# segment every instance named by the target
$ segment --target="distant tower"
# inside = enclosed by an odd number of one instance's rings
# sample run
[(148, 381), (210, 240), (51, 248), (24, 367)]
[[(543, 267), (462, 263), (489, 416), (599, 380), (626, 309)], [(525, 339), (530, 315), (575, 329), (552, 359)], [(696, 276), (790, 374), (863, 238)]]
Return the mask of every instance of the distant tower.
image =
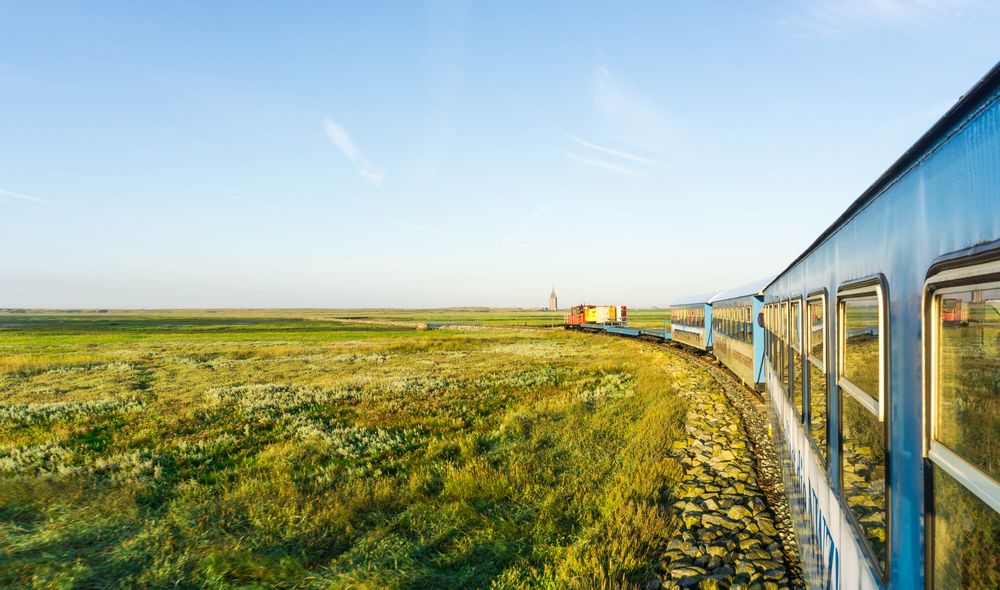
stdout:
[(557, 296), (555, 292), (553, 287), (548, 300), (548, 305), (547, 310), (558, 310)]

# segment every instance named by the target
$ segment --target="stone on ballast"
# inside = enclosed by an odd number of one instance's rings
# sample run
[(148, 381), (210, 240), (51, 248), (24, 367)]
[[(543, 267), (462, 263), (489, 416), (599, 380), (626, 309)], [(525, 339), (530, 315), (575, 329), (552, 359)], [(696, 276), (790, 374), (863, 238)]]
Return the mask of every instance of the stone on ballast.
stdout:
[(782, 565), (769, 559), (756, 561), (754, 565), (759, 570), (763, 571), (765, 579), (777, 579), (775, 578), (769, 578), (767, 572), (779, 571), (783, 571)]
[(743, 520), (743, 519), (752, 515), (752, 513), (741, 505), (735, 504), (727, 510), (727, 515), (731, 520), (738, 521)]
[(764, 572), (764, 578), (767, 580), (780, 580), (785, 577), (785, 573), (783, 568), (775, 568)]
[(702, 515), (697, 512), (689, 511), (682, 514), (682, 519), (684, 524), (687, 529), (692, 529), (700, 525), (702, 521)]
[(706, 546), (706, 551), (709, 555), (713, 556), (722, 557), (727, 556), (728, 552), (725, 547), (715, 546)]
[(761, 531), (768, 536), (773, 537), (777, 535), (777, 532), (770, 520), (766, 518), (761, 518), (757, 521)]

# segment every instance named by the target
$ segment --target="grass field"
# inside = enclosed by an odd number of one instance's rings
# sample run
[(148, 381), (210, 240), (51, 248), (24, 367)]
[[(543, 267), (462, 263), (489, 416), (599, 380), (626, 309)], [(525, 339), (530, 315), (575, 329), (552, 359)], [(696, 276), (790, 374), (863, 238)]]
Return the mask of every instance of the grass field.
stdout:
[[(161, 321), (165, 323), (172, 318), (207, 325), (219, 318), (255, 322), (281, 320), (337, 320), (368, 323), (397, 323), (409, 329), (416, 324), (435, 326), (446, 325), (461, 325), (503, 327), (550, 327), (562, 325), (569, 310), (548, 311), (539, 309), (501, 308), (449, 308), (445, 309), (363, 309), (207, 310), (107, 311), (87, 310), (39, 311), (7, 313), (0, 312), (0, 326), (24, 327), (20, 324), (39, 325), (47, 322), (60, 321), (69, 324), (97, 319), (112, 321)], [(670, 309), (629, 309), (629, 324), (636, 327), (663, 329), (665, 320), (669, 330)]]
[[(327, 311), (0, 314), (0, 585), (8, 587), (284, 587), (419, 588), (464, 587), (527, 588), (630, 586), (645, 581), (673, 528), (665, 504), (677, 474), (666, 455), (681, 431), (685, 407), (674, 391), (673, 378), (688, 368), (649, 345), (554, 330), (473, 329), (423, 331), (388, 325), (344, 324), (317, 319)], [(389, 312), (371, 319), (435, 323), (426, 314)], [(449, 317), (475, 317), (476, 312), (447, 312)], [(492, 324), (506, 313), (480, 318)]]

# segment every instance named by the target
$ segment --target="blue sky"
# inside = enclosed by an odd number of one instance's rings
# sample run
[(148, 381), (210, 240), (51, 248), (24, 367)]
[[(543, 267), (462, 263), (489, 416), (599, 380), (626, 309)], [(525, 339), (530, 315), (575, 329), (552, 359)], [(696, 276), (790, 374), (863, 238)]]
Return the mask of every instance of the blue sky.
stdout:
[(1000, 57), (1000, 10), (988, 4), (968, 1), (820, 0), (815, 2), (485, 3), (422, 3), (70, 2), (0, 2), (0, 275), (0, 307), (179, 307), (542, 306), (553, 284), (564, 306), (580, 302), (664, 305), (679, 295), (735, 286), (783, 269)]

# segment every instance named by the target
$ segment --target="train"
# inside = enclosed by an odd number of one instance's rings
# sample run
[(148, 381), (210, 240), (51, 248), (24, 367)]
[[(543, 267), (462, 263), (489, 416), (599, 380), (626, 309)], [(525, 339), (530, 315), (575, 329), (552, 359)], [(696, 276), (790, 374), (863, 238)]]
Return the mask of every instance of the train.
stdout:
[(601, 306), (589, 305), (581, 305), (572, 307), (569, 315), (566, 316), (565, 323), (568, 326), (581, 326), (585, 324), (604, 325), (626, 325), (628, 321), (627, 306)]
[[(671, 303), (671, 331), (658, 334), (662, 340), (711, 354), (750, 387), (763, 393), (771, 421), (808, 587), (827, 589), (1000, 589), (1000, 67), (998, 63), (869, 187), (811, 245), (774, 276), (743, 287), (684, 298)], [(592, 325), (588, 328), (637, 337), (644, 332), (623, 326)]]

